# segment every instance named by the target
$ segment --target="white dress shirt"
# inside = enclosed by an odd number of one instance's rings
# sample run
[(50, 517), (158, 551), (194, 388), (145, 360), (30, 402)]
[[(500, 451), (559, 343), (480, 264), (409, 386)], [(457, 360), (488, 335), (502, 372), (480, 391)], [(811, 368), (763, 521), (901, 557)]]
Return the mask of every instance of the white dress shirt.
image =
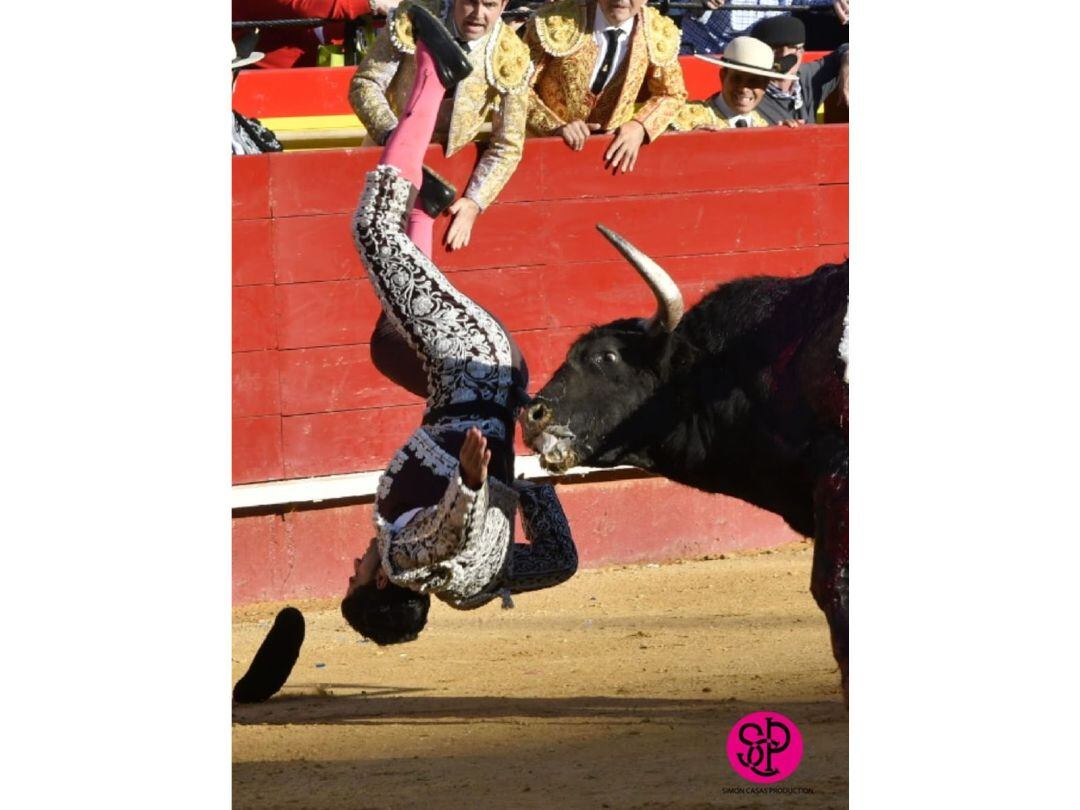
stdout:
[(608, 40), (605, 33), (609, 28), (616, 28), (622, 32), (617, 41), (617, 48), (613, 64), (604, 84), (605, 88), (620, 67), (628, 52), (630, 37), (635, 21), (634, 16), (617, 26), (611, 26), (598, 4), (595, 12), (593, 36), (598, 48), (597, 56), (590, 77), (590, 88), (595, 80), (602, 64), (606, 53)]

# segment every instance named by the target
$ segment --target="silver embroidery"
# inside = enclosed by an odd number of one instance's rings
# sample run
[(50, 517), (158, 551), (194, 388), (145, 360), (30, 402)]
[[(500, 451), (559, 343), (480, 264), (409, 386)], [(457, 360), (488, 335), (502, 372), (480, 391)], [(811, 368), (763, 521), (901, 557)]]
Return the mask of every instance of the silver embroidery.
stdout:
[[(513, 517), (518, 503), (515, 491), (490, 477), (476, 493), (461, 483), (457, 460), (439, 445), (436, 438), (452, 430), (497, 421), (464, 416), (418, 429), (395, 456), (380, 482), (374, 515), (378, 546), (385, 570), (396, 584), (437, 595), (450, 603), (475, 596), (502, 575), (513, 542)], [(507, 408), (512, 388), (510, 342), (505, 332), (487, 313), (458, 291), (406, 236), (402, 228), (412, 186), (392, 166), (381, 166), (369, 173), (353, 223), (354, 240), (387, 318), (403, 333), (412, 349), (424, 358), (429, 390), (428, 410), (452, 404), (489, 401)], [(408, 465), (422, 466), (449, 483), (438, 503), (421, 509), (398, 528), (381, 516), (378, 503), (388, 496), (394, 477)], [(501, 423), (484, 433), (505, 438), (506, 429)]]
[(437, 476), (447, 478), (457, 473), (458, 461), (437, 444), (428, 434), (425, 428), (421, 428), (411, 436), (408, 445), (422, 466), (428, 468)]
[(487, 437), (507, 441), (505, 424), (500, 420), (492, 418), (484, 418), (476, 416), (466, 416), (458, 418), (446, 418), (439, 420), (438, 424), (424, 426), (424, 430), (432, 437), (437, 439), (452, 433), (464, 434), (470, 427), (476, 427)]
[(478, 305), (455, 289), (433, 263), (406, 236), (402, 227), (412, 184), (400, 177), (397, 169), (384, 164), (369, 173), (353, 223), (354, 240), (387, 318), (404, 334), (409, 345), (426, 360), (430, 408), (482, 400), (507, 405), (511, 388), (511, 351), (507, 334)]

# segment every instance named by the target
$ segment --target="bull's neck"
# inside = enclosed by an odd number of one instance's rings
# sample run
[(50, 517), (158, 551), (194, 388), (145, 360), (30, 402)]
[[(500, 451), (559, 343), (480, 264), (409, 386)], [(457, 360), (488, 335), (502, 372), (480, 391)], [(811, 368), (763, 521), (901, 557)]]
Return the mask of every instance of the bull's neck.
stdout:
[(752, 403), (740, 389), (735, 390), (704, 407), (683, 389), (678, 396), (661, 393), (621, 431), (621, 437), (590, 463), (596, 466), (634, 466), (701, 490), (736, 497), (781, 516), (799, 532), (812, 533), (811, 505), (794, 496), (805, 489), (806, 468), (796, 449), (786, 447), (755, 422)]

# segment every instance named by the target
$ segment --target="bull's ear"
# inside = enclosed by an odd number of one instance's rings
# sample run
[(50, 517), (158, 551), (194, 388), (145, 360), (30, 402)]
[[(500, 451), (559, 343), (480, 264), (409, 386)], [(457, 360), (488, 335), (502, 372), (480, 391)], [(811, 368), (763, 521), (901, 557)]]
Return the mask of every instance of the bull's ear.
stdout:
[(671, 277), (653, 260), (622, 237), (599, 223), (596, 227), (630, 263), (644, 279), (652, 291), (657, 301), (657, 311), (649, 321), (647, 331), (653, 333), (660, 331), (670, 332), (675, 329), (684, 312), (684, 303), (680, 290)]

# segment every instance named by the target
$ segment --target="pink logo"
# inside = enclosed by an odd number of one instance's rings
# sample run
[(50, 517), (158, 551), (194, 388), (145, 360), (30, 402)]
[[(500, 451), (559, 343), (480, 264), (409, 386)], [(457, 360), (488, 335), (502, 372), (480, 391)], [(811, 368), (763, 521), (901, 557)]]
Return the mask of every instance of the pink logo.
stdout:
[(779, 713), (762, 711), (749, 714), (736, 722), (727, 739), (727, 754), (732, 767), (737, 774), (746, 780), (757, 783), (779, 782), (789, 777), (797, 768), (803, 755), (803, 744), (800, 732), (792, 720)]

